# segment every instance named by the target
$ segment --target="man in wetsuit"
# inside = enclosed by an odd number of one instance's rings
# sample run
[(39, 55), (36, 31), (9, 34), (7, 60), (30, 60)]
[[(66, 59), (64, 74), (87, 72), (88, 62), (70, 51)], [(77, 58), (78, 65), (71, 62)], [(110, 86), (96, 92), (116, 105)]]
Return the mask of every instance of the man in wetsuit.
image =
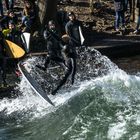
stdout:
[(62, 51), (63, 53), (63, 55), (65, 62), (66, 67), (65, 74), (61, 80), (58, 85), (51, 93), (53, 95), (55, 95), (60, 88), (65, 84), (70, 75), (71, 75), (71, 84), (74, 84), (74, 82), (76, 71), (76, 56), (75, 52), (72, 51), (74, 50), (71, 50), (70, 46), (65, 46)]
[(1, 30), (0, 31), (0, 71), (2, 78), (3, 81), (2, 82), (3, 86), (6, 86), (7, 85), (6, 80), (6, 55), (5, 48), (4, 37)]
[(69, 36), (70, 37), (69, 44), (71, 47), (75, 48), (75, 47), (83, 45), (81, 42), (80, 31), (79, 29), (81, 29), (82, 32), (82, 25), (80, 21), (76, 19), (76, 17), (74, 13), (73, 12), (69, 12), (68, 15), (69, 20), (66, 25), (65, 28), (66, 32)]
[(44, 66), (37, 65), (35, 66), (45, 71), (47, 68), (51, 60), (56, 62), (56, 63), (60, 64), (60, 65), (64, 63), (64, 58), (63, 60), (61, 52), (63, 45), (62, 46), (63, 40), (62, 42), (61, 38), (56, 29), (55, 24), (53, 20), (52, 20), (48, 22), (48, 28), (45, 29), (44, 34), (44, 38), (46, 42), (47, 45), (46, 46), (48, 54), (46, 58)]

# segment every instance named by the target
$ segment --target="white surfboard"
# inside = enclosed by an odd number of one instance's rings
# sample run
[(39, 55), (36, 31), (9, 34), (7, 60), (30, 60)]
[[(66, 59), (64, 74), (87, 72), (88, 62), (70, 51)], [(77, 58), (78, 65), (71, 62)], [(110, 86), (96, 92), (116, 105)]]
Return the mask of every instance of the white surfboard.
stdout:
[(18, 67), (20, 71), (22, 74), (22, 75), (26, 80), (31, 87), (35, 92), (36, 94), (40, 96), (43, 100), (48, 102), (49, 103), (54, 106), (53, 102), (50, 100), (47, 94), (42, 88), (36, 81), (34, 78), (33, 80), (33, 78), (28, 72), (25, 68), (24, 65), (23, 65), (20, 63), (18, 63)]
[(85, 40), (85, 39), (82, 33), (81, 27), (79, 26), (80, 40), (81, 38), (81, 45), (83, 45), (83, 44)]
[(28, 53), (30, 49), (30, 33), (25, 32), (21, 34), (21, 38), (23, 42), (26, 52)]

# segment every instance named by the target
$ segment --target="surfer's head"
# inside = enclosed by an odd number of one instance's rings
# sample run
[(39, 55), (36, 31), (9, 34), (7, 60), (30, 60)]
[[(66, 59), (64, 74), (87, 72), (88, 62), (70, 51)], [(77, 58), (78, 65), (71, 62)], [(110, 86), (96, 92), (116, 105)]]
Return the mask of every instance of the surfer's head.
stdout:
[(70, 20), (74, 20), (76, 17), (74, 13), (75, 12), (69, 12), (68, 15), (68, 17)]
[(51, 19), (48, 23), (48, 24), (49, 29), (53, 29), (51, 30), (55, 29), (55, 22), (52, 20)]

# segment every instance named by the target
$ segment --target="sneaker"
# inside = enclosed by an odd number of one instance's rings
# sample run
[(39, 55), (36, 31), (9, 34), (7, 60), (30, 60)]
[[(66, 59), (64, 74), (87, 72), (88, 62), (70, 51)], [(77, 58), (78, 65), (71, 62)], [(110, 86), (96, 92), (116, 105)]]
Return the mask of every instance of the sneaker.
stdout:
[(138, 30), (136, 30), (132, 33), (137, 34), (138, 32)]
[(118, 33), (119, 29), (118, 28), (115, 29)]
[(46, 71), (46, 68), (42, 66), (38, 65), (36, 65), (36, 67), (44, 71)]

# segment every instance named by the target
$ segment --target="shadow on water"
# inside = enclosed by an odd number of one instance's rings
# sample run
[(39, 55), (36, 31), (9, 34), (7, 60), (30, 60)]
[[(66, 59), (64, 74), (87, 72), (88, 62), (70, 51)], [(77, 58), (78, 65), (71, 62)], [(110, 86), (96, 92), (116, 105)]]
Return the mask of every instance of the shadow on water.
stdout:
[[(0, 128), (0, 134), (2, 139), (8, 139), (12, 140), (16, 139), (21, 140), (25, 139), (44, 140), (44, 139), (51, 140), (76, 140), (80, 139), (87, 140), (100, 139), (105, 140), (109, 139), (114, 140), (122, 139), (126, 140), (131, 138), (138, 139), (140, 138), (139, 132), (140, 122), (139, 109), (140, 105), (139, 103), (140, 99), (139, 94), (140, 86), (140, 77), (133, 75), (128, 75), (120, 69), (106, 57), (101, 55), (100, 53), (95, 50), (91, 51), (86, 49), (86, 53), (81, 51), (81, 56), (78, 62), (78, 72), (76, 76), (76, 82), (74, 86), (70, 86), (66, 85), (55, 97), (50, 95), (50, 97), (57, 107), (53, 107), (44, 102), (38, 97), (33, 94), (33, 92), (24, 79), (22, 79), (19, 85), (19, 89), (23, 94), (23, 96), (16, 99), (9, 100), (5, 99), (0, 102), (0, 117), (1, 121)], [(27, 67), (28, 71), (31, 71), (34, 78), (38, 77), (38, 82), (41, 83), (45, 80), (41, 78), (46, 76), (32, 67), (35, 62), (41, 63), (39, 58), (32, 58), (27, 60), (26, 59)], [(49, 71), (53, 74), (56, 71)]]

